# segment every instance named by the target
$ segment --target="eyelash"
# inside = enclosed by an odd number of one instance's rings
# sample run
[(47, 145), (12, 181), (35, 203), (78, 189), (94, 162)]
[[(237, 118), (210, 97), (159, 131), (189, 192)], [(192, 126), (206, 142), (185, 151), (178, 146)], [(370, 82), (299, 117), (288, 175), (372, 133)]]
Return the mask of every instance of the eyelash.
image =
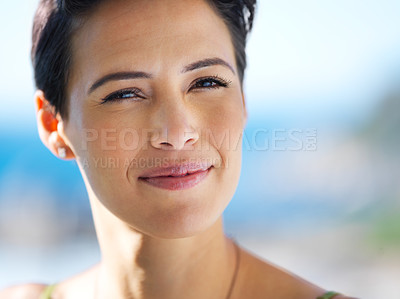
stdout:
[(103, 104), (109, 102), (127, 99), (138, 98), (143, 99), (144, 97), (138, 94), (141, 92), (140, 89), (136, 88), (129, 88), (125, 89), (119, 90), (110, 94), (104, 98), (102, 99), (101, 104)]
[[(192, 83), (188, 91), (198, 91), (202, 89), (218, 89), (221, 87), (225, 88), (229, 87), (232, 82), (231, 80), (227, 80), (222, 78), (218, 76), (209, 76), (207, 77), (199, 78)], [(104, 104), (110, 102), (128, 99), (138, 98), (139, 99), (144, 99), (145, 97), (140, 94), (141, 90), (137, 88), (127, 88), (125, 89), (119, 90), (110, 94), (101, 100), (101, 104)], [(207, 82), (211, 82), (211, 86), (200, 86)]]
[[(229, 87), (232, 82), (231, 80), (227, 80), (222, 78), (218, 76), (210, 76), (206, 77), (200, 78), (194, 81), (194, 82), (189, 89), (189, 91), (193, 90), (194, 89), (217, 89), (221, 87), (227, 88), (228, 87)], [(200, 87), (202, 86), (196, 86), (199, 84), (204, 83), (207, 82), (211, 82), (216, 84), (218, 85), (210, 86), (206, 86)]]

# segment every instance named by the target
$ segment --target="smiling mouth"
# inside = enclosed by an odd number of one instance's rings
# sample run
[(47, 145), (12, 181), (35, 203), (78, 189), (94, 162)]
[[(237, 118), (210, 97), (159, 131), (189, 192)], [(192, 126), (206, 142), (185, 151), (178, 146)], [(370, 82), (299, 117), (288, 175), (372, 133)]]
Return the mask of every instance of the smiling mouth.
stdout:
[(158, 169), (151, 171), (148, 175), (140, 176), (138, 180), (155, 187), (172, 191), (188, 189), (193, 187), (198, 184), (206, 178), (209, 173), (212, 169), (212, 166), (207, 167), (203, 167), (183, 165), (184, 166), (179, 166), (162, 169)]

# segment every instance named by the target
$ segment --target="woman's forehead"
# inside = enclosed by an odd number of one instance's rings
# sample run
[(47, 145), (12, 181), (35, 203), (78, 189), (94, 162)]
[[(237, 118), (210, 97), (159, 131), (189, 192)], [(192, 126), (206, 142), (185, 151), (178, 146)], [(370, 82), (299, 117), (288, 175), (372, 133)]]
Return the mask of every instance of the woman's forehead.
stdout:
[[(83, 24), (77, 31), (73, 39), (73, 52), (72, 78), (76, 70), (79, 76), (96, 76), (111, 72), (122, 71), (132, 69), (155, 73), (161, 72), (164, 68), (176, 73), (182, 66), (195, 61), (210, 57), (218, 57), (235, 66), (234, 50), (228, 29), (223, 21), (214, 11), (205, 0), (166, 0), (160, 1), (150, 0), (136, 1), (117, 0), (104, 2), (96, 10)], [(95, 78), (87, 78), (87, 85)]]

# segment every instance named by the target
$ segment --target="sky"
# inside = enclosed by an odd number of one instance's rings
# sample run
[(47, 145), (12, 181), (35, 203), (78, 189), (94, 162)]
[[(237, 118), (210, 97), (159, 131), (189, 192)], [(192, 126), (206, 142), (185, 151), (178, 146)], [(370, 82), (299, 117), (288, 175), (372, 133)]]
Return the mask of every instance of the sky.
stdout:
[[(369, 113), (386, 92), (400, 81), (400, 0), (341, 0), (329, 1), (307, 0), (261, 0), (259, 4), (254, 27), (248, 43), (248, 70), (245, 83), (247, 106), (250, 115), (257, 119), (280, 114), (282, 118), (305, 116), (319, 117), (323, 120), (337, 120), (344, 117), (352, 118)], [(10, 125), (23, 131), (34, 124), (34, 107), (32, 99), (34, 91), (33, 78), (29, 57), (31, 24), (37, 0), (6, 1), (2, 0), (0, 4), (0, 35), (2, 42), (0, 49), (0, 132), (8, 129)]]

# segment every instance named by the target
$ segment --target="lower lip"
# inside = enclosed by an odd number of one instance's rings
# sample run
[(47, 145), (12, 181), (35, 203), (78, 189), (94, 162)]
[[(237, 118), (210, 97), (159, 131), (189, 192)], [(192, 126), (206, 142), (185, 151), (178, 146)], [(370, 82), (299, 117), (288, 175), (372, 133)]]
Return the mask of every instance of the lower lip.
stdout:
[(211, 169), (210, 167), (209, 169), (190, 174), (180, 177), (160, 177), (144, 178), (140, 178), (140, 180), (148, 184), (158, 188), (170, 190), (182, 190), (191, 188), (198, 184), (205, 179)]

